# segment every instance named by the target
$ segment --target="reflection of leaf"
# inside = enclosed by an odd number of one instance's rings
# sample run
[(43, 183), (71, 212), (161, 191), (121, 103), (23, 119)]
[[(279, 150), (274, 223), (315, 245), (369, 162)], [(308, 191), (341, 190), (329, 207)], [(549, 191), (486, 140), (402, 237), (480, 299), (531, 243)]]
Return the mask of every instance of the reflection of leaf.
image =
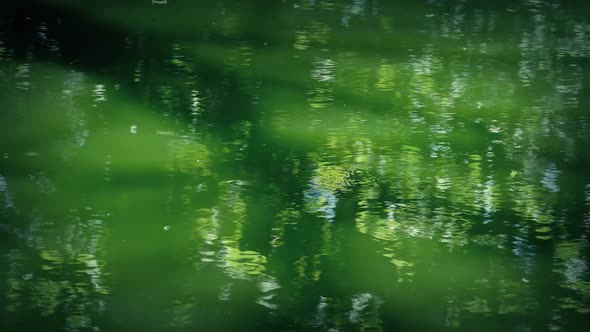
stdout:
[(406, 261), (396, 259), (392, 259), (391, 262), (398, 267), (406, 267), (414, 265)]
[(64, 262), (64, 259), (61, 257), (60, 256), (58, 252), (54, 250), (49, 250), (45, 251), (42, 251), (40, 254), (41, 257), (46, 260), (50, 261), (55, 264), (60, 264)]
[(547, 235), (541, 236), (542, 235), (537, 235), (536, 238), (542, 240), (548, 240), (552, 238), (552, 236), (551, 235)]
[(78, 261), (83, 263), (88, 261), (94, 259), (94, 255), (90, 254), (79, 254), (77, 257)]

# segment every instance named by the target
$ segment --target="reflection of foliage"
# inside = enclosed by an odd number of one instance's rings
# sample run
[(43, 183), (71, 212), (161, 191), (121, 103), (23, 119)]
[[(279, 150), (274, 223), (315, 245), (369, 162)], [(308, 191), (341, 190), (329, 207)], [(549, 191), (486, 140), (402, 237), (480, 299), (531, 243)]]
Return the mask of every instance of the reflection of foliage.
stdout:
[(7, 255), (9, 269), (8, 270), (8, 276), (6, 280), (6, 310), (9, 312), (16, 312), (22, 304), (21, 299), (21, 293), (24, 287), (24, 279), (30, 279), (23, 270), (22, 262), (23, 256), (17, 249), (12, 249)]
[(232, 140), (228, 140), (224, 145), (223, 150), (229, 160), (244, 160), (247, 150), (247, 143), (250, 136), (252, 125), (249, 121), (243, 121), (231, 127), (231, 134)]
[(506, 234), (489, 235), (491, 234), (485, 234), (483, 235), (475, 235), (470, 237), (471, 242), (478, 245), (494, 247), (502, 249), (506, 246)]
[(377, 71), (377, 79), (376, 88), (385, 91), (392, 91), (394, 88), (395, 69), (394, 65), (386, 62), (383, 62), (379, 67)]
[(533, 295), (534, 294), (530, 284), (520, 281), (521, 282), (508, 280), (501, 280), (498, 287), (500, 298), (498, 309), (498, 313), (501, 314), (526, 313), (534, 310), (537, 306), (537, 302)]
[(50, 270), (54, 269), (64, 263), (64, 259), (59, 254), (56, 250), (45, 250), (40, 253), (41, 258), (43, 258), (49, 264), (45, 264), (42, 266), (43, 270)]
[(192, 321), (190, 312), (193, 309), (195, 300), (192, 299), (185, 302), (181, 301), (176, 301), (173, 306), (171, 314), (173, 318), (172, 319), (171, 326), (177, 328), (182, 328), (190, 325)]
[(254, 251), (242, 251), (238, 249), (227, 246), (220, 251), (220, 267), (224, 269), (229, 276), (236, 279), (252, 279), (264, 273), (265, 269), (266, 259), (267, 258)]
[(321, 166), (316, 170), (316, 174), (312, 180), (315, 186), (323, 190), (334, 192), (343, 192), (350, 191), (352, 178), (351, 177), (351, 171), (339, 166), (331, 165), (327, 165), (325, 166)]
[(60, 299), (59, 298), (67, 284), (46, 280), (41, 279), (33, 285), (31, 291), (34, 301), (33, 306), (39, 309), (41, 315), (46, 316), (53, 315), (57, 308), (60, 303)]
[(352, 303), (349, 315), (349, 320), (353, 323), (359, 324), (360, 323), (362, 331), (377, 331), (381, 330), (381, 320), (379, 316), (379, 311), (382, 304), (382, 300), (372, 294), (366, 293), (358, 294), (352, 297)]
[(203, 175), (208, 175), (210, 172), (209, 157), (209, 152), (205, 146), (193, 139), (187, 138), (179, 138), (170, 141), (169, 145), (171, 154), (174, 157), (170, 159), (175, 163), (171, 167), (180, 172), (190, 174), (195, 171), (199, 172)]
[(412, 146), (402, 146), (402, 153), (400, 157), (400, 173), (401, 181), (400, 186), (403, 193), (403, 198), (411, 200), (412, 199), (420, 198), (422, 195), (420, 191), (422, 185), (420, 182), (422, 178), (420, 173), (422, 170), (422, 159), (423, 159), (420, 148)]
[(324, 23), (318, 22), (311, 22), (311, 23), (301, 28), (301, 30), (298, 30), (295, 35), (295, 41), (293, 47), (298, 50), (303, 50), (307, 49), (311, 46), (316, 46), (326, 44), (330, 35), (330, 27)]
[(317, 213), (330, 220), (334, 219), (335, 213), (335, 208), (338, 201), (338, 195), (352, 191), (356, 184), (355, 167), (346, 168), (334, 165), (321, 165), (315, 170), (315, 174), (309, 184), (309, 188), (304, 192), (305, 198), (305, 204), (306, 210), (312, 213)]
[(489, 313), (490, 311), (489, 304), (488, 306), (488, 301), (485, 299), (477, 298), (477, 297), (473, 300), (469, 301), (465, 303), (465, 309), (473, 313)]
[(573, 309), (580, 313), (590, 313), (590, 282), (584, 279), (589, 272), (587, 260), (582, 253), (587, 245), (587, 242), (577, 241), (565, 241), (558, 244), (556, 251), (556, 256), (557, 260), (553, 270), (561, 275), (562, 279), (562, 287), (571, 291), (570, 295), (560, 299), (560, 304), (563, 309)]
[[(434, 289), (432, 299), (455, 298), (440, 311), (452, 312), (453, 327), (459, 327), (462, 310), (476, 314), (530, 314), (536, 307), (533, 295), (546, 286), (550, 293), (560, 286), (557, 311), (567, 308), (583, 314), (590, 311), (587, 246), (572, 230), (578, 205), (577, 184), (566, 184), (570, 165), (584, 165), (585, 152), (577, 145), (588, 136), (575, 111), (583, 101), (584, 67), (566, 58), (588, 56), (587, 24), (575, 18), (548, 18), (544, 4), (530, 0), (535, 16), (503, 14), (485, 10), (469, 11), (461, 5), (435, 19), (419, 16), (426, 34), (403, 36), (403, 44), (387, 40), (403, 23), (385, 16), (387, 9), (374, 2), (358, 1), (342, 6), (332, 1), (285, 2), (278, 7), (306, 18), (290, 22), (286, 48), (251, 26), (251, 18), (229, 2), (220, 4), (213, 24), (196, 24), (188, 13), (172, 12), (189, 21), (170, 19), (162, 29), (173, 32), (190, 26), (191, 36), (205, 36), (196, 43), (174, 40), (159, 70), (157, 60), (142, 56), (134, 60), (127, 74), (168, 119), (162, 121), (112, 102), (121, 84), (95, 82), (82, 75), (39, 75), (66, 78), (65, 91), (45, 89), (36, 76), (44, 72), (27, 63), (15, 66), (11, 84), (28, 94), (60, 95), (65, 102), (68, 145), (86, 153), (89, 164), (111, 165), (111, 152), (126, 152), (116, 144), (131, 141), (128, 129), (97, 151), (86, 144), (121, 120), (108, 114), (110, 108), (159, 128), (175, 120), (184, 126), (182, 109), (193, 110), (189, 134), (166, 131), (151, 132), (130, 144), (131, 150), (167, 141), (166, 158), (139, 158), (134, 165), (125, 154), (114, 167), (129, 167), (130, 178), (143, 168), (156, 169), (165, 164), (167, 173), (182, 173), (180, 212), (189, 219), (190, 258), (199, 274), (216, 269), (223, 285), (218, 298), (229, 302), (236, 282), (255, 283), (260, 295), (253, 301), (271, 311), (302, 297), (319, 297), (314, 327), (348, 330), (351, 324), (379, 331), (383, 301), (417, 303), (409, 297), (396, 298), (391, 289), (369, 293), (360, 282), (349, 282), (350, 289), (329, 297), (309, 292), (330, 275), (325, 256), (345, 266), (350, 258), (342, 255), (350, 237), (371, 245), (352, 245), (366, 261), (375, 261), (377, 277), (389, 268), (395, 271), (386, 287), (412, 286)], [(87, 183), (84, 176), (58, 181), (48, 172), (28, 172), (30, 184), (48, 201), (76, 205), (68, 214), (63, 232), (52, 226), (30, 228), (13, 236), (28, 246), (26, 250), (11, 249), (6, 255), (6, 310), (15, 314), (29, 302), (43, 315), (52, 316), (62, 307), (69, 330), (92, 328), (103, 298), (110, 293), (104, 270), (108, 260), (100, 250), (103, 246), (104, 215), (85, 216), (86, 207), (98, 201), (110, 209), (117, 199), (98, 198), (85, 187), (79, 201), (66, 195), (71, 182)], [(19, 185), (9, 188), (4, 172), (0, 179), (2, 212), (33, 209), (50, 212), (41, 222), (51, 225), (54, 208), (19, 205)], [(543, 246), (555, 243), (553, 270), (559, 277), (559, 286), (541, 280), (535, 284), (516, 276), (538, 270), (543, 275)], [(173, 302), (173, 326), (188, 327), (201, 300), (195, 293)], [(120, 26), (149, 31), (160, 29), (138, 14), (132, 24), (111, 8), (91, 14)], [(511, 52), (489, 38), (498, 32), (496, 19), (517, 23), (512, 34), (519, 43), (515, 61)], [(335, 221), (334, 214), (349, 199), (354, 208), (352, 231)], [(251, 186), (246, 181), (225, 179), (235, 168), (262, 181)], [(284, 188), (270, 208), (261, 188)], [(488, 251), (503, 259), (501, 263), (478, 264)], [(272, 155), (272, 165), (252, 166), (251, 160)], [(173, 191), (153, 199), (176, 203), (176, 183)], [(375, 36), (355, 24), (370, 24), (375, 17)], [(335, 222), (312, 223), (307, 212)], [(171, 77), (180, 77), (164, 84), (150, 81), (155, 77)], [(424, 268), (432, 257), (450, 260)], [(91, 113), (84, 109), (85, 98), (94, 99)], [(390, 45), (410, 46), (402, 52), (391, 52)], [(47, 119), (22, 113), (23, 117), (40, 123)], [(42, 127), (48, 137), (61, 126)], [(547, 51), (549, 42), (557, 44), (555, 57)], [(462, 287), (475, 283), (468, 295), (461, 294)], [(495, 275), (496, 281), (480, 278), (477, 273)], [(123, 181), (107, 190), (128, 189)], [(498, 268), (509, 260), (514, 272)], [(272, 218), (253, 218), (260, 209)], [(280, 288), (280, 284), (294, 287), (296, 295)], [(145, 228), (150, 229), (154, 217), (146, 216)], [(318, 9), (331, 12), (325, 17), (314, 12)], [(261, 238), (247, 235), (250, 226)], [(226, 121), (230, 112), (241, 120)], [(279, 175), (266, 177), (269, 167)], [(346, 239), (334, 235), (350, 230)], [(260, 130), (269, 142), (260, 143)], [(355, 47), (359, 43), (380, 48)], [(169, 222), (183, 223), (174, 215)], [(7, 54), (2, 43), (0, 58)]]

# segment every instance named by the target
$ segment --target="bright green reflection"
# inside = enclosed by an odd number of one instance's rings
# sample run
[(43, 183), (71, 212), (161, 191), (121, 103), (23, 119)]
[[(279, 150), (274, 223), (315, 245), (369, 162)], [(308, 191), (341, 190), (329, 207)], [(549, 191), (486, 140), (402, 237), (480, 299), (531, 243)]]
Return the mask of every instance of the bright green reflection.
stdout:
[(509, 331), (581, 330), (590, 314), (590, 281), (588, 265), (590, 213), (587, 92), (590, 24), (585, 6), (561, 2), (525, 1), (507, 6), (471, 1), (384, 4), (373, 1), (265, 1), (256, 5), (239, 0), (204, 3), (163, 1), (45, 3), (8, 9), (0, 22), (0, 74), (1, 78), (0, 161), (1, 325), (3, 330), (205, 331), (258, 330), (379, 331), (470, 330)]

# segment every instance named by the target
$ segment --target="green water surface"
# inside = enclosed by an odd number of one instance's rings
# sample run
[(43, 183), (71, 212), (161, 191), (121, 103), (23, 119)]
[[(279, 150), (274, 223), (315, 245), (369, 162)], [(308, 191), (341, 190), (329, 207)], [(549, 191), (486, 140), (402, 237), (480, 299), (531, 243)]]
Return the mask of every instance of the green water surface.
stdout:
[(585, 1), (359, 0), (170, 0), (98, 1), (50, 0), (0, 4), (0, 331), (584, 331), (590, 324), (590, 7)]

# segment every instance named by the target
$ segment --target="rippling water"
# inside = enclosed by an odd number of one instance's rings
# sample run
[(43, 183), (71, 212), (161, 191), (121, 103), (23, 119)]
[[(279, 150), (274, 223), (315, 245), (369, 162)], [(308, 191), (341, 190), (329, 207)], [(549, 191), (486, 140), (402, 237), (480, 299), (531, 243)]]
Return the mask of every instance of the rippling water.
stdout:
[(0, 24), (0, 329), (10, 331), (580, 331), (590, 323), (590, 110), (590, 6), (578, 1), (395, 1), (354, 0), (216, 1), (62, 1), (2, 4)]

